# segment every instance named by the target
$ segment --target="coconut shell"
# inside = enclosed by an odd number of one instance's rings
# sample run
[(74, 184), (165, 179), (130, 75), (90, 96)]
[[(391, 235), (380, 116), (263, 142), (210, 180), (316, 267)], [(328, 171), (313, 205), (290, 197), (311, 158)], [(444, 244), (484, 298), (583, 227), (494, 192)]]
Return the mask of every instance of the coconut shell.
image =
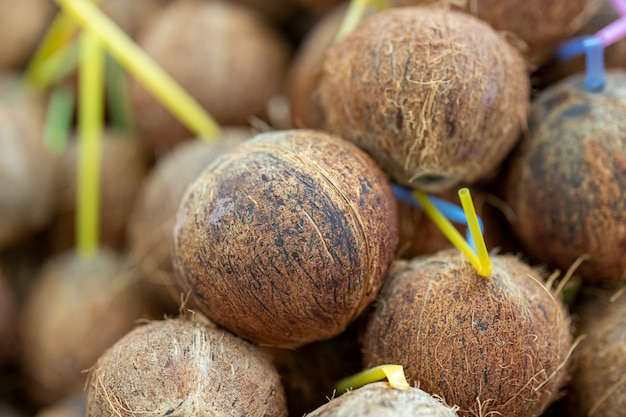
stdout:
[(0, 39), (2, 39), (2, 48), (0, 48), (0, 73), (22, 69), (35, 49), (36, 45), (52, 18), (55, 8), (49, 0), (0, 0)]
[(382, 290), (375, 309), (367, 325), (363, 345), (364, 364), (366, 368), (389, 363), (402, 365), (409, 383), (444, 399), (447, 404), (459, 405), (459, 416), (497, 415), (535, 417), (540, 415), (558, 396), (567, 376), (568, 353), (572, 343), (569, 318), (564, 305), (540, 280), (540, 273), (512, 256), (490, 255), (494, 273), (487, 277), (480, 276), (455, 248), (409, 261), (398, 261)]
[(529, 115), (529, 132), (512, 156), (507, 177), (507, 201), (516, 213), (517, 221), (512, 225), (527, 254), (536, 260), (566, 271), (582, 254), (589, 256), (576, 271), (589, 283), (624, 281), (626, 268), (626, 139), (624, 135), (626, 128), (626, 72), (608, 72), (606, 88), (600, 94), (585, 91), (582, 74), (570, 77), (551, 87), (536, 98)]
[(621, 295), (614, 292), (588, 288), (583, 293), (582, 299), (576, 304), (575, 313), (578, 318), (577, 325), (577, 334), (583, 338), (573, 355), (574, 369), (567, 398), (572, 416), (592, 416), (615, 417), (623, 416), (626, 408), (626, 295), (622, 290)]
[(266, 356), (255, 346), (212, 325), (183, 319), (173, 319), (150, 323), (136, 328), (121, 339), (99, 358), (90, 375), (88, 394), (87, 417), (134, 416), (138, 413), (165, 416), (252, 416), (287, 417), (287, 411), (284, 393), (278, 373)]
[(176, 270), (182, 290), (191, 293), (190, 303), (213, 320), (245, 338), (264, 345), (293, 348), (311, 342), (330, 338), (342, 332), (373, 300), (387, 272), (397, 246), (397, 222), (396, 205), (389, 182), (381, 170), (366, 154), (350, 143), (325, 132), (302, 130), (292, 130), (262, 134), (216, 159), (188, 189), (180, 206), (174, 231)]
[(431, 416), (435, 417), (456, 417), (455, 408), (451, 408), (421, 389), (412, 387), (406, 390), (393, 388), (384, 382), (375, 382), (346, 393), (322, 406), (307, 415), (309, 417), (360, 417), (364, 416), (393, 417)]
[(529, 93), (529, 80), (521, 55), (487, 24), (467, 14), (436, 8), (413, 7), (391, 9), (378, 13), (363, 21), (351, 32), (329, 49), (324, 64), (319, 88), (320, 102), (324, 110), (327, 129), (355, 143), (369, 153), (395, 181), (401, 184), (431, 192), (442, 192), (452, 189), (462, 183), (469, 184), (487, 175), (498, 167), (517, 141), (525, 122)]
[(413, 6), (429, 4), (436, 4), (453, 7), (471, 14), (490, 24), (494, 29), (514, 35), (523, 43), (524, 55), (531, 65), (536, 66), (546, 63), (553, 56), (556, 49), (560, 43), (565, 41), (587, 22), (598, 8), (602, 0), (553, 0), (549, 1), (541, 0), (513, 1), (491, 0), (391, 0), (392, 4), (402, 6)]
[(146, 289), (156, 302), (176, 312), (181, 299), (180, 292), (176, 285), (172, 257), (174, 244), (173, 237), (173, 230), (177, 211), (181, 200), (187, 187), (197, 178), (207, 165), (225, 151), (236, 146), (253, 135), (248, 128), (228, 128), (223, 130), (223, 135), (217, 143), (211, 143), (201, 140), (192, 140), (179, 144), (170, 152), (161, 157), (143, 184), (129, 218), (128, 237), (130, 248), (130, 257), (139, 267), (143, 276)]
[(42, 97), (27, 91), (17, 76), (6, 74), (0, 77), (0, 150), (0, 224), (0, 248), (4, 249), (17, 243), (42, 228), (49, 222), (53, 209), (56, 156), (44, 148), (42, 135), (43, 129), (44, 111)]
[(104, 351), (133, 327), (136, 320), (147, 314), (136, 284), (137, 278), (131, 269), (126, 268), (122, 258), (110, 252), (102, 250), (93, 255), (86, 257), (70, 252), (51, 258), (46, 262), (24, 305), (20, 326), (21, 360), (26, 389), (36, 404), (47, 405), (83, 389), (86, 377), (84, 371), (92, 366)]
[[(252, 116), (263, 117), (268, 100), (280, 90), (287, 70), (290, 51), (286, 41), (253, 10), (231, 1), (173, 1), (139, 37), (139, 45), (201, 105), (221, 125), (248, 125)], [(177, 143), (194, 136), (155, 97), (136, 81), (131, 81), (130, 92), (138, 133), (143, 142), (159, 156)]]
[[(125, 246), (126, 229), (131, 211), (148, 170), (148, 165), (141, 147), (135, 138), (112, 131), (105, 131), (102, 140), (100, 182), (100, 203), (99, 238), (100, 244), (111, 249), (122, 250)], [(61, 158), (56, 188), (56, 205), (54, 222), (49, 233), (51, 248), (54, 253), (61, 253), (75, 247), (76, 206), (77, 198), (76, 192), (79, 144), (73, 140)]]

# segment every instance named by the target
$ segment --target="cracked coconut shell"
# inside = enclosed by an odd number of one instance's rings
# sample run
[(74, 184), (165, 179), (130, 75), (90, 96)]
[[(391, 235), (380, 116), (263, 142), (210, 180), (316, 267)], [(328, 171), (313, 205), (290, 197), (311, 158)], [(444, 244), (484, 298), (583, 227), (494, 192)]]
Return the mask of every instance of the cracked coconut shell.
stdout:
[(529, 80), (522, 56), (487, 24), (468, 14), (431, 7), (412, 7), (385, 10), (364, 20), (352, 31), (329, 49), (324, 62), (319, 89), (320, 104), (325, 113), (326, 129), (355, 143), (369, 153), (397, 183), (431, 192), (443, 192), (463, 183), (471, 183), (491, 173), (502, 161), (517, 141), (525, 121), (529, 98)]
[(366, 368), (389, 363), (402, 365), (409, 383), (444, 399), (447, 404), (459, 405), (459, 416), (479, 416), (492, 415), (537, 417), (557, 398), (566, 378), (568, 353), (572, 344), (569, 318), (564, 305), (539, 279), (539, 273), (512, 256), (490, 255), (494, 273), (487, 277), (480, 276), (455, 248), (407, 261), (396, 262), (377, 300), (376, 308), (369, 320), (363, 341), (364, 364)]
[(507, 201), (516, 213), (517, 219), (512, 225), (528, 256), (553, 267), (567, 270), (582, 254), (588, 257), (576, 271), (589, 283), (613, 283), (626, 281), (626, 165), (626, 71), (607, 72), (605, 89), (600, 93), (585, 91), (582, 74), (567, 78), (545, 90), (534, 100), (529, 116), (529, 131), (512, 156), (507, 175), (506, 194)]
[(278, 373), (267, 357), (255, 346), (209, 323), (180, 318), (153, 322), (140, 326), (129, 332), (100, 357), (89, 375), (87, 417), (133, 417), (139, 414), (178, 417), (250, 416), (287, 417), (286, 400)]
[(332, 337), (342, 332), (370, 303), (378, 292), (393, 258), (398, 240), (396, 204), (390, 185), (385, 175), (369, 156), (347, 141), (324, 132), (305, 130), (291, 130), (261, 134), (216, 159), (187, 190), (180, 206), (174, 231), (175, 249), (174, 262), (182, 291), (191, 294), (190, 303), (212, 320), (245, 338), (264, 345), (291, 348)]

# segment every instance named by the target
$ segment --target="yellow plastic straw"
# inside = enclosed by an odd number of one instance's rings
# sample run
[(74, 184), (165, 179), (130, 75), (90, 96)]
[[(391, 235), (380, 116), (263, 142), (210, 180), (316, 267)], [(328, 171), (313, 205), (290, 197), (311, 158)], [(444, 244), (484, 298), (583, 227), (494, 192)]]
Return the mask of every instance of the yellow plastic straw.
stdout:
[[(54, 19), (47, 31), (42, 41), (37, 48), (25, 71), (24, 77), (27, 83), (43, 88), (41, 77), (41, 65), (53, 55), (60, 51), (65, 46), (66, 46), (78, 30), (78, 26), (75, 21), (64, 13), (59, 13)], [(98, 4), (100, 0), (90, 0)]]
[(80, 43), (80, 72), (79, 87), (78, 142), (77, 208), (76, 229), (77, 249), (80, 255), (90, 255), (97, 251), (99, 238), (101, 142), (104, 115), (103, 111), (104, 101), (104, 52), (98, 38), (88, 31), (81, 34)]
[(423, 192), (416, 190), (413, 192), (415, 197), (420, 203), (425, 212), (456, 248), (460, 250), (474, 267), (479, 274), (481, 273), (482, 269), (480, 263), (480, 259), (465, 240), (465, 239), (445, 216), (434, 206)]
[(391, 7), (386, 0), (351, 0), (349, 4), (335, 39), (336, 41), (342, 38), (353, 30), (365, 16), (368, 6), (371, 5), (375, 6), (379, 11)]
[(85, 0), (55, 0), (64, 11), (87, 29), (95, 34), (114, 57), (141, 82), (184, 124), (197, 135), (206, 139), (216, 138), (220, 132), (219, 126), (194, 99), (190, 96), (163, 70), (99, 9)]
[(479, 260), (480, 266), (478, 273), (483, 276), (489, 276), (492, 271), (492, 267), (484, 239), (478, 221), (477, 216), (470, 192), (468, 188), (463, 188), (458, 191), (459, 197), (468, 222), (468, 226), (472, 236)]
[(405, 390), (410, 388), (401, 365), (385, 364), (369, 369), (341, 380), (337, 383), (336, 388), (338, 392), (342, 393), (352, 388), (358, 388), (367, 384), (385, 379), (385, 377), (388, 381), (389, 385), (395, 388)]
[(78, 44), (73, 40), (71, 43), (63, 46), (44, 60), (38, 63), (38, 65), (31, 68), (28, 76), (29, 78), (28, 82), (32, 85), (42, 90), (52, 85), (57, 83), (75, 69), (78, 61)]

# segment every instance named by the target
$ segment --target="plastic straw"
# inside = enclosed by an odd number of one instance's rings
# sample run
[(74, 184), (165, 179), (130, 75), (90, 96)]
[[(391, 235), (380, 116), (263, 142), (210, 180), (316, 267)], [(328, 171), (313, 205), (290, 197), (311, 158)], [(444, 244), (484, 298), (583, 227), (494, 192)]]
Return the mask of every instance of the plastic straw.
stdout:
[(402, 366), (388, 364), (378, 366), (364, 371), (349, 377), (343, 379), (338, 382), (336, 386), (337, 391), (341, 393), (348, 391), (350, 389), (358, 388), (370, 383), (380, 381), (386, 378), (390, 386), (399, 389), (405, 390), (411, 388), (407, 381)]
[(48, 111), (44, 128), (44, 143), (47, 149), (54, 153), (61, 154), (66, 148), (67, 140), (70, 134), (75, 102), (75, 92), (71, 87), (61, 86), (54, 89), (50, 96)]
[(104, 53), (97, 37), (88, 31), (80, 35), (80, 58), (78, 142), (77, 211), (77, 249), (80, 255), (87, 256), (93, 254), (98, 248), (99, 236), (101, 141), (103, 121), (104, 83)]
[(478, 222), (478, 220), (472, 200), (470, 192), (468, 188), (463, 188), (458, 191), (459, 197), (468, 222), (468, 226), (470, 230), (479, 260), (480, 266), (478, 273), (483, 276), (489, 276), (492, 271), (492, 267), (482, 232)]
[(336, 36), (335, 41), (339, 40), (352, 31), (364, 17), (367, 11), (368, 6), (372, 5), (379, 11), (391, 7), (387, 0), (351, 0), (349, 4)]
[(219, 135), (220, 129), (217, 124), (191, 96), (187, 94), (184, 90), (118, 27), (103, 13), (96, 7), (85, 0), (55, 0), (63, 10), (85, 28), (94, 33), (113, 56), (168, 108), (181, 122), (197, 135), (206, 139), (214, 139)]

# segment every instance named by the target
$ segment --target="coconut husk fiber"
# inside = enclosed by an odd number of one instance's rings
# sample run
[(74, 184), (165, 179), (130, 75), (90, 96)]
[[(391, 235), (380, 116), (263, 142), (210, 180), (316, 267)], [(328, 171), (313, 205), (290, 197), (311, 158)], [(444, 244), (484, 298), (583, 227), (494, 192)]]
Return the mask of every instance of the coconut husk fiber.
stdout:
[(128, 243), (130, 247), (130, 258), (139, 268), (143, 276), (142, 285), (151, 299), (172, 312), (177, 312), (181, 297), (180, 291), (176, 284), (172, 258), (174, 244), (173, 232), (177, 210), (186, 189), (215, 158), (225, 151), (238, 145), (252, 136), (250, 129), (242, 128), (224, 128), (220, 140), (211, 143), (199, 139), (186, 141), (178, 145), (160, 158), (142, 185), (129, 218), (128, 233)]
[(278, 373), (266, 356), (255, 346), (209, 323), (180, 318), (153, 322), (137, 327), (122, 338), (100, 357), (90, 374), (88, 392), (87, 417), (132, 416), (143, 414), (178, 417), (213, 416), (252, 416), (287, 417), (287, 411), (284, 393)]
[(577, 270), (587, 283), (617, 283), (626, 280), (626, 188), (626, 71), (607, 72), (605, 90), (595, 93), (584, 90), (584, 74), (568, 77), (543, 92), (534, 100), (529, 116), (529, 131), (511, 157), (507, 177), (506, 198), (518, 218), (512, 226), (527, 255), (535, 260), (565, 271), (582, 255), (586, 258)]
[(496, 169), (517, 141), (524, 125), (529, 98), (529, 81), (526, 66), (519, 52), (483, 21), (467, 14), (434, 7), (411, 7), (385, 10), (365, 19), (351, 32), (329, 49), (324, 62), (320, 84), (318, 90), (327, 130), (355, 143), (368, 152), (395, 181), (404, 185), (430, 192), (445, 192), (463, 183), (471, 184)]
[(421, 416), (444, 417), (456, 417), (455, 407), (449, 407), (436, 398), (418, 388), (411, 387), (406, 390), (394, 388), (385, 382), (375, 382), (348, 392), (336, 398), (331, 399), (328, 403), (308, 414), (309, 417), (359, 417), (366, 416), (389, 417), (406, 417)]
[(308, 130), (288, 130), (261, 134), (216, 159), (188, 189), (180, 205), (174, 231), (176, 272), (183, 292), (191, 294), (190, 303), (212, 320), (245, 338), (264, 345), (291, 348), (332, 337), (342, 332), (372, 301), (381, 285), (393, 258), (398, 239), (396, 205), (388, 179), (369, 156), (347, 141), (324, 132)]
[(575, 308), (574, 313), (577, 318), (577, 334), (583, 338), (573, 356), (574, 367), (567, 397), (567, 401), (572, 416), (593, 416), (614, 417), (623, 416), (626, 409), (626, 294), (623, 289), (616, 292), (589, 287), (584, 289)]
[(566, 381), (569, 352), (572, 345), (569, 316), (562, 301), (542, 284), (540, 273), (512, 256), (490, 255), (494, 273), (487, 277), (481, 277), (455, 248), (407, 261), (396, 261), (376, 303), (376, 307), (369, 320), (363, 341), (364, 366), (368, 368), (388, 363), (402, 365), (409, 383), (444, 399), (447, 404), (460, 406), (459, 416), (482, 416), (495, 415), (537, 417), (559, 396), (559, 392)]
[(411, 6), (433, 4), (458, 9), (475, 16), (487, 22), (496, 30), (513, 35), (521, 41), (525, 58), (534, 67), (545, 63), (553, 56), (556, 49), (560, 43), (565, 41), (587, 22), (598, 8), (602, 0), (539, 0), (517, 1), (485, 0), (391, 0), (392, 4), (403, 6)]

